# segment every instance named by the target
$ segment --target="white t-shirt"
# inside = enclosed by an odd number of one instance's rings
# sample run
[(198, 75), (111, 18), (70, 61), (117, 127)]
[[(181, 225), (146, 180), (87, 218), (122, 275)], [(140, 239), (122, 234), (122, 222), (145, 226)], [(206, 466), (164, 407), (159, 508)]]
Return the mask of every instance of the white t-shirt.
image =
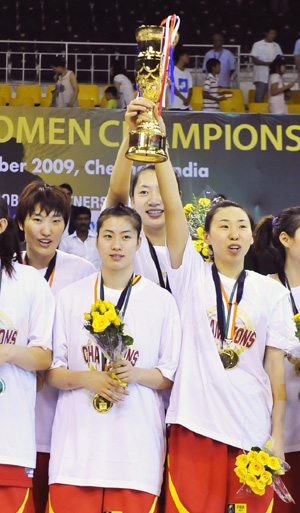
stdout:
[[(58, 396), (58, 390), (47, 385), (44, 379), (44, 373), (40, 371), (43, 381), (43, 388), (38, 392), (36, 402), (36, 435), (37, 451), (50, 453), (51, 436), (53, 420)], [(83, 278), (97, 271), (91, 263), (75, 255), (70, 255), (57, 249), (57, 256), (55, 270), (51, 290), (54, 296), (63, 288), (70, 284)], [(38, 271), (43, 278), (47, 269), (41, 269)]]
[[(15, 271), (11, 278), (3, 271), (2, 276), (2, 283), (0, 297), (0, 343), (11, 343), (25, 347), (39, 347), (52, 349), (52, 328), (54, 313), (54, 299), (45, 280), (41, 279), (38, 272), (31, 267), (15, 263), (14, 267)], [(0, 378), (5, 382), (6, 388), (4, 393), (0, 398), (1, 413), (0, 418), (0, 464), (7, 464), (34, 468), (36, 459), (35, 429), (36, 373), (26, 371), (15, 365), (7, 363), (0, 366)]]
[[(263, 365), (266, 346), (271, 346), (282, 349), (299, 346), (294, 334), (294, 326), (287, 291), (280, 283), (251, 271), (247, 271), (242, 298), (238, 306), (234, 339), (237, 349), (241, 350), (238, 366), (230, 370), (225, 370), (219, 357), (217, 345), (214, 335), (218, 336), (216, 304), (216, 294), (211, 269), (211, 264), (205, 263), (189, 239), (186, 247), (181, 267), (176, 270), (169, 268), (168, 273), (172, 292), (177, 301), (181, 316), (183, 331), (182, 347), (179, 364), (171, 394), (170, 405), (167, 414), (167, 422), (180, 424), (192, 431), (233, 446), (248, 450), (253, 446), (262, 446), (270, 433), (271, 422), (272, 396), (270, 381)], [(235, 281), (222, 275), (221, 280), (229, 297)]]
[(131, 82), (127, 76), (123, 74), (119, 74), (115, 76), (114, 75), (113, 81), (119, 83), (120, 85), (118, 92), (118, 108), (125, 108), (134, 98), (134, 91), (133, 86)]
[(85, 241), (82, 241), (77, 235), (76, 231), (72, 234), (62, 240), (59, 246), (60, 250), (67, 253), (76, 255), (89, 261), (93, 264), (96, 270), (99, 271), (101, 266), (101, 262), (96, 244), (97, 234), (89, 229), (88, 235)]
[[(157, 391), (137, 384), (129, 384), (128, 388), (129, 394), (124, 401), (114, 405), (110, 411), (104, 414), (97, 412), (92, 406), (92, 394), (85, 388), (67, 391), (60, 391), (53, 427), (49, 476), (49, 483), (63, 483), (75, 485), (135, 489), (158, 495), (160, 491), (165, 454), (165, 417), (161, 391)], [(134, 348), (129, 349), (125, 356), (132, 364), (142, 368), (158, 368), (167, 379), (173, 380), (179, 356), (181, 330), (178, 312), (174, 298), (168, 292), (142, 277), (133, 287), (124, 318), (126, 329), (134, 338)], [(84, 320), (83, 313), (89, 311), (95, 299), (95, 286), (97, 275), (95, 274), (65, 288), (58, 296), (54, 333), (54, 352), (53, 367), (63, 367), (76, 371), (101, 370), (101, 362), (98, 348), (90, 338), (88, 332), (83, 329)], [(121, 291), (105, 288), (105, 298), (116, 304)]]
[(288, 112), (287, 104), (286, 104), (284, 96), (284, 92), (274, 96), (271, 95), (271, 85), (275, 83), (278, 83), (278, 88), (284, 87), (283, 86), (283, 79), (281, 75), (276, 73), (274, 73), (270, 75), (269, 80), (269, 100), (268, 98), (269, 106), (269, 112), (271, 113), (282, 114), (282, 113), (287, 114)]
[[(250, 55), (256, 58), (265, 62), (272, 62), (277, 55), (282, 55), (282, 51), (279, 45), (275, 42), (267, 42), (263, 39), (254, 43)], [(269, 75), (269, 66), (259, 65), (253, 64), (253, 82), (262, 82), (267, 84)]]
[[(284, 451), (289, 452), (300, 451), (300, 385), (300, 376), (295, 371), (295, 365), (299, 368), (299, 364), (292, 363), (285, 357), (285, 373), (287, 396), (285, 423), (285, 438)], [(291, 289), (297, 307), (300, 311), (300, 286)]]
[[(176, 65), (174, 68), (174, 78), (175, 88), (186, 98), (188, 97), (189, 91), (193, 86), (192, 77), (190, 72), (186, 70), (180, 70)], [(190, 106), (184, 105), (183, 100), (174, 94), (174, 100), (171, 104), (169, 96), (168, 109), (176, 109), (181, 110), (181, 109), (185, 110), (190, 109)]]
[[(138, 251), (137, 251), (134, 263), (134, 270), (136, 274), (140, 274), (150, 280), (159, 285), (159, 278), (157, 269), (151, 255), (148, 242), (146, 237), (143, 231), (141, 233), (142, 240), (141, 245)], [(167, 274), (167, 251), (166, 246), (154, 246), (164, 281), (166, 282)]]

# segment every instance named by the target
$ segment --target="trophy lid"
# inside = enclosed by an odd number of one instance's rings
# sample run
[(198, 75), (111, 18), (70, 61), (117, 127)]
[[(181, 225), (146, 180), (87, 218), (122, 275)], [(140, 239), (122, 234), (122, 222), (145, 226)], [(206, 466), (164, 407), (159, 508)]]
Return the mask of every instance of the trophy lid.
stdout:
[(143, 25), (139, 27), (138, 27), (136, 31), (136, 38), (137, 42), (142, 41), (146, 41), (150, 39), (156, 39), (156, 38), (161, 40), (164, 34), (164, 30), (165, 30), (163, 26), (151, 25)]

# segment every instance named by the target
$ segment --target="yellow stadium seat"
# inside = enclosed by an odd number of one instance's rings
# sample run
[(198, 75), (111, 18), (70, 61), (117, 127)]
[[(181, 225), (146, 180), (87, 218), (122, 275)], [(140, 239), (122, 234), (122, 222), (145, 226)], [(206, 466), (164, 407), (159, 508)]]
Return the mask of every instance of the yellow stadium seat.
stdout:
[(93, 100), (94, 102), (94, 106), (98, 106), (100, 105), (100, 101), (99, 88), (96, 84), (79, 84), (78, 102), (80, 102), (80, 100)]
[(78, 98), (78, 103), (79, 107), (86, 108), (93, 108), (95, 107), (95, 103), (93, 99), (86, 99)]
[(50, 107), (51, 102), (52, 98), (53, 97), (47, 96), (43, 97), (42, 97), (40, 106), (43, 107)]
[[(255, 94), (256, 90), (254, 89), (250, 89), (248, 92), (248, 106), (251, 103), (255, 103)], [(264, 103), (266, 103), (268, 100), (268, 93), (265, 93), (264, 99)]]
[(291, 114), (300, 114), (300, 104), (288, 104), (288, 113)]
[(244, 102), (243, 93), (241, 89), (235, 89), (221, 88), (220, 90), (220, 94), (221, 94), (228, 91), (233, 94), (233, 96), (225, 100), (220, 102), (220, 111), (223, 112), (233, 112), (244, 113), (245, 111), (245, 107)]
[(0, 96), (0, 106), (6, 106), (6, 100), (4, 96)]
[(190, 103), (191, 106), (194, 111), (198, 111), (202, 110), (203, 104), (203, 87), (198, 86), (194, 86), (192, 89), (192, 95)]
[(28, 97), (24, 96), (25, 97), (13, 98), (12, 99), (10, 103), (11, 106), (35, 106), (35, 103), (33, 98), (29, 96)]
[(101, 99), (100, 106), (102, 108), (104, 108), (106, 101), (105, 92), (108, 87), (110, 87), (109, 85), (105, 85), (103, 91), (103, 95)]
[(5, 99), (6, 105), (9, 105), (12, 98), (12, 94), (11, 85), (9, 84), (0, 84), (0, 95), (4, 97)]
[(36, 105), (40, 105), (42, 97), (42, 90), (40, 85), (18, 85), (16, 91), (16, 98), (33, 98), (35, 106)]
[(269, 107), (267, 102), (261, 103), (252, 102), (248, 104), (249, 112), (250, 113), (268, 113), (269, 111)]
[[(291, 105), (300, 104), (300, 91), (298, 90), (291, 90), (290, 92), (290, 96), (287, 101), (287, 104), (293, 104)], [(1, 95), (1, 90), (0, 93)]]

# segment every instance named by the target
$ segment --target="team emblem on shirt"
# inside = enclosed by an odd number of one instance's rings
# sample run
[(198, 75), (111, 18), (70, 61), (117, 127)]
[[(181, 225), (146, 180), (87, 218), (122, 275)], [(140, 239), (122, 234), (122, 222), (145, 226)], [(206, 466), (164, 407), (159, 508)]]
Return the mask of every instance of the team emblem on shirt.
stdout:
[(4, 312), (0, 311), (0, 344), (16, 344), (17, 337), (18, 333), (18, 330), (14, 329), (12, 323), (10, 319)]
[[(246, 313), (242, 310), (238, 308), (237, 310), (236, 323), (232, 340), (232, 346), (236, 345), (240, 349), (240, 353), (247, 349), (250, 349), (256, 340), (256, 333), (253, 327), (252, 321)], [(220, 332), (218, 323), (217, 318), (217, 313), (216, 306), (215, 306), (207, 310), (207, 314), (212, 332), (216, 341), (221, 341)]]

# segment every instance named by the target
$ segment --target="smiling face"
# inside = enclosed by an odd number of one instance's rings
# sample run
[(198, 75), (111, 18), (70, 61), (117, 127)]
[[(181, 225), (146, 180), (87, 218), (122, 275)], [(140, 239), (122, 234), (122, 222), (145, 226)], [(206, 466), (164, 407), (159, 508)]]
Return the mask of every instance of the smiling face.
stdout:
[(155, 170), (146, 170), (140, 172), (134, 191), (132, 199), (132, 204), (136, 211), (140, 214), (144, 228), (152, 230), (158, 230), (165, 227), (165, 222), (164, 207), (160, 193)]
[(102, 272), (105, 271), (109, 272), (114, 271), (120, 272), (123, 274), (132, 273), (135, 255), (140, 245), (140, 240), (131, 220), (128, 216), (110, 216), (104, 220), (102, 225), (100, 228), (97, 240), (97, 246), (102, 263)]
[(29, 258), (30, 264), (37, 268), (42, 268), (47, 267), (59, 244), (65, 227), (62, 215), (53, 211), (48, 214), (43, 210), (42, 211), (39, 204), (35, 206), (33, 213), (26, 216), (23, 226), (19, 227), (24, 230), (27, 253)]
[(219, 271), (225, 275), (233, 272), (234, 276), (242, 270), (244, 265), (244, 258), (252, 242), (253, 242), (251, 224), (248, 215), (243, 209), (237, 207), (229, 206), (227, 207), (219, 208), (214, 215), (211, 221), (209, 232), (205, 232), (205, 241), (212, 246), (214, 254), (214, 260)]

